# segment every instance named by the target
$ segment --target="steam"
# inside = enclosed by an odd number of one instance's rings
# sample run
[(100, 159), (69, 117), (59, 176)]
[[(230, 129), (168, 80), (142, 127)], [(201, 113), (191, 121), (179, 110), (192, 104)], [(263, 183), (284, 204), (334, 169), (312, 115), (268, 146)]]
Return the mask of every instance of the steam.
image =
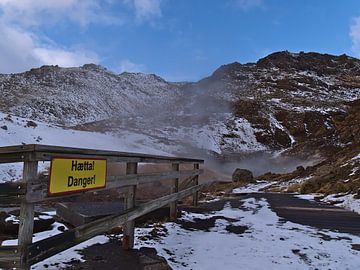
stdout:
[[(163, 145), (177, 146), (176, 150), (170, 147), (173, 155), (204, 159), (206, 167), (223, 175), (230, 176), (236, 168), (244, 168), (252, 171), (255, 176), (269, 172), (282, 173), (292, 171), (298, 166), (303, 166), (312, 165), (309, 161), (296, 158), (287, 158), (276, 156), (272, 153), (266, 152), (240, 153), (225, 154), (221, 153), (214, 153), (207, 149), (203, 149), (194, 143), (196, 134), (190, 133), (186, 133), (187, 128), (191, 128), (199, 130), (205, 126), (213, 127), (215, 123), (223, 123), (224, 127), (233, 116), (232, 111), (232, 100), (234, 100), (231, 90), (227, 89), (222, 79), (214, 81), (205, 81), (194, 84), (188, 84), (176, 89), (175, 87), (174, 92), (168, 93), (171, 97), (168, 103), (156, 104), (148, 104), (141, 109), (142, 113), (126, 120), (122, 119), (122, 125), (124, 129), (133, 129), (133, 131), (140, 132), (154, 138)], [(185, 130), (185, 133), (179, 135), (179, 129)], [(211, 144), (211, 138), (208, 143)]]
[(236, 168), (240, 168), (247, 169), (253, 172), (254, 176), (258, 176), (268, 172), (277, 173), (285, 173), (290, 172), (296, 169), (296, 167), (301, 166), (307, 167), (308, 166), (314, 165), (315, 161), (296, 158), (294, 157), (280, 157), (282, 156), (275, 157), (272, 153), (266, 152), (260, 152), (247, 155), (242, 155), (240, 152), (237, 156), (228, 157), (224, 159), (207, 157), (206, 164), (224, 175), (231, 176)]

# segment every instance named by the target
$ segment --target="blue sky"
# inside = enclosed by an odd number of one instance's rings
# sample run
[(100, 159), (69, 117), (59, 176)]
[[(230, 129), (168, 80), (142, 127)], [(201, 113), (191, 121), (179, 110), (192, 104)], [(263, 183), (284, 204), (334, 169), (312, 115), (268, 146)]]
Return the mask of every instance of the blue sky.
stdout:
[(154, 73), (173, 81), (188, 80), (195, 81), (209, 75), (220, 65), (236, 61), (243, 63), (254, 62), (272, 52), (283, 50), (297, 51), (312, 51), (334, 54), (345, 54), (360, 57), (360, 2), (356, 0), (218, 0), (26, 0), (0, 0), (0, 72), (5, 73), (19, 72), (45, 64), (57, 64), (61, 66), (76, 66), (91, 62), (98, 63), (117, 73), (124, 71)]

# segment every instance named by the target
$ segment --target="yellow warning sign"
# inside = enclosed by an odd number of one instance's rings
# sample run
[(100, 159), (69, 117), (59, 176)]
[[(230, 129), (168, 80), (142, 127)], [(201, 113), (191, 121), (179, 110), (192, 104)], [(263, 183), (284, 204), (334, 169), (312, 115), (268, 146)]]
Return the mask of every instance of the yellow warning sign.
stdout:
[(76, 192), (86, 191), (86, 190), (102, 188), (106, 186), (106, 176), (107, 166), (106, 159), (102, 159), (64, 158), (52, 158), (49, 181), (49, 195), (53, 196)]

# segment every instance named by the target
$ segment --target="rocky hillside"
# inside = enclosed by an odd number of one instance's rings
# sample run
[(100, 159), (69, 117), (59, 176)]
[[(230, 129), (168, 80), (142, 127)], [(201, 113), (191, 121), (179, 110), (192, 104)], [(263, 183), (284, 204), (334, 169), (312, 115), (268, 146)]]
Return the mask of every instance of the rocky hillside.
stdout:
[(156, 106), (166, 106), (169, 100), (173, 99), (176, 92), (177, 85), (166, 82), (158, 76), (152, 75), (125, 73), (118, 75), (108, 71), (100, 66), (90, 64), (77, 68), (62, 68), (55, 66), (44, 66), (20, 74), (0, 75), (0, 88), (1, 96), (0, 103), (2, 111), (26, 118), (67, 126), (105, 119), (116, 116), (125, 117), (136, 114), (144, 113), (144, 109)]
[[(242, 118), (247, 119), (255, 131), (256, 140), (271, 149), (284, 149), (292, 146), (296, 148), (308, 146), (305, 150), (321, 149), (328, 146), (338, 146), (340, 142), (335, 123), (338, 117), (343, 117), (349, 108), (348, 102), (360, 98), (360, 61), (345, 55), (339, 56), (333, 56), (314, 53), (304, 53), (294, 54), (286, 52), (278, 52), (259, 60), (256, 64), (250, 64), (242, 65), (238, 63), (222, 66), (210, 77), (199, 82), (196, 87), (206, 89), (215, 96), (225, 98), (232, 101), (233, 112), (237, 119)], [(235, 137), (235, 134), (228, 134), (228, 137)]]
[(196, 83), (170, 83), (157, 76), (134, 73), (115, 74), (99, 66), (91, 64), (76, 68), (62, 68), (55, 66), (46, 66), (18, 74), (0, 75), (1, 112), (56, 125), (80, 130), (106, 132), (125, 140), (129, 137), (141, 144), (150, 139), (159, 150), (169, 153), (184, 154), (201, 156), (212, 153), (223, 158), (240, 156), (257, 153), (273, 153), (308, 159), (323, 159), (341, 151), (356, 141), (356, 128), (360, 125), (353, 121), (355, 104), (360, 97), (360, 60), (344, 55), (336, 56), (313, 53), (300, 53), (278, 52), (261, 59), (256, 63), (241, 64), (235, 63), (222, 66), (210, 76)]

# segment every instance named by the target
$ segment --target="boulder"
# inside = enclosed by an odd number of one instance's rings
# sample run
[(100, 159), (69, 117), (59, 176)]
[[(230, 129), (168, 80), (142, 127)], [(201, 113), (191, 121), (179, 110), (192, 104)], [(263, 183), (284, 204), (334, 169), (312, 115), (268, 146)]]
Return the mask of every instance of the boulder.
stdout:
[(244, 169), (237, 168), (234, 172), (232, 176), (232, 181), (235, 182), (249, 183), (253, 183), (256, 182), (251, 171)]

